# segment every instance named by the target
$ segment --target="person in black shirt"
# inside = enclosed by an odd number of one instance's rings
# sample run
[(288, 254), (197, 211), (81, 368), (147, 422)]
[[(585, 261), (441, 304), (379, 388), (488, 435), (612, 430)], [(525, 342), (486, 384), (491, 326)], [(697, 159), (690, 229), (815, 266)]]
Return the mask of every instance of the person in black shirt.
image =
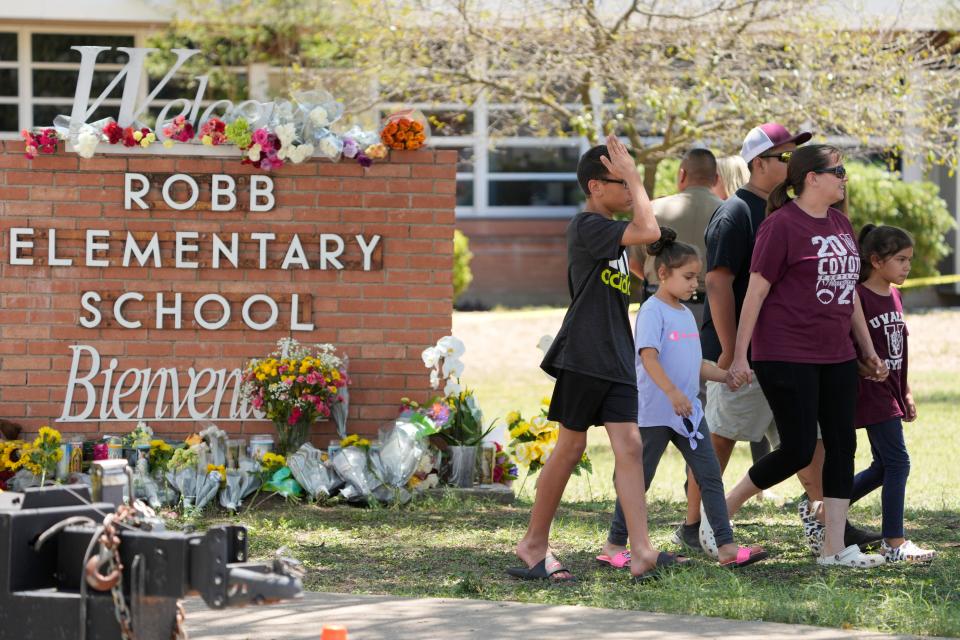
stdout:
[[(559, 331), (540, 366), (556, 379), (548, 417), (561, 425), (557, 443), (540, 476), (527, 532), (516, 548), (516, 554), (525, 566), (507, 570), (510, 575), (524, 579), (543, 579), (557, 582), (574, 580), (573, 575), (554, 557), (549, 548), (549, 530), (569, 477), (585, 451), (587, 430), (592, 425), (605, 425), (615, 457), (615, 485), (625, 514), (633, 555), (629, 570), (638, 578), (650, 576), (658, 567), (679, 562), (678, 557), (655, 550), (649, 541), (642, 463), (642, 448), (637, 421), (638, 405), (634, 347), (628, 312), (630, 277), (626, 247), (651, 243), (659, 238), (660, 230), (633, 160), (624, 145), (612, 134), (605, 145), (593, 147), (582, 156), (577, 166), (578, 181), (587, 198), (585, 211), (576, 215), (567, 227), (568, 261), (568, 286), (572, 300)], [(632, 221), (612, 220), (613, 213), (633, 210)]]

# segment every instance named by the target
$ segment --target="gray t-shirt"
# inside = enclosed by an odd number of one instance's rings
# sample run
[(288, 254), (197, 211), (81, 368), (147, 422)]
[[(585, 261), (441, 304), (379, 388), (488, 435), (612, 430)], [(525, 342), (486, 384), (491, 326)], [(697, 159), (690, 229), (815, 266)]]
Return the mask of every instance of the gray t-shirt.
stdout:
[(561, 369), (603, 379), (632, 385), (636, 384), (634, 350), (628, 311), (631, 279), (626, 249), (620, 244), (628, 222), (612, 220), (594, 212), (581, 212), (573, 218), (567, 228), (568, 264), (568, 286), (572, 300), (559, 331), (541, 364), (541, 368), (556, 378)]

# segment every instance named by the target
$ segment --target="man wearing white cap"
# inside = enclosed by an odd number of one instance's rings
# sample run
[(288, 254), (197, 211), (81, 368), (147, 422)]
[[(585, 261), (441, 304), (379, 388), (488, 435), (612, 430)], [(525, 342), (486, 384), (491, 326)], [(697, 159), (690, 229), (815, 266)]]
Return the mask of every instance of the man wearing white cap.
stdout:
[[(716, 362), (719, 367), (728, 368), (732, 361), (736, 339), (737, 326), (750, 275), (750, 266), (756, 231), (765, 217), (766, 201), (771, 190), (785, 179), (791, 151), (811, 139), (812, 133), (802, 132), (794, 135), (778, 123), (766, 123), (750, 130), (744, 140), (740, 153), (750, 169), (750, 180), (716, 210), (705, 231), (706, 261), (706, 299), (701, 335), (703, 358)], [(717, 384), (708, 382), (705, 415), (714, 447), (722, 469), (726, 466), (737, 441), (761, 442), (767, 436), (775, 447), (780, 443), (772, 413), (759, 385), (751, 385), (734, 393)], [(818, 447), (818, 454), (811, 465), (797, 474), (809, 498), (801, 502), (801, 515), (811, 550), (819, 554), (819, 526), (809, 502), (822, 499), (822, 449)], [(695, 482), (690, 478), (688, 494), (688, 513), (686, 523), (677, 529), (675, 540), (693, 546), (698, 539), (700, 494)], [(854, 543), (864, 543), (870, 534), (850, 528), (848, 532)]]

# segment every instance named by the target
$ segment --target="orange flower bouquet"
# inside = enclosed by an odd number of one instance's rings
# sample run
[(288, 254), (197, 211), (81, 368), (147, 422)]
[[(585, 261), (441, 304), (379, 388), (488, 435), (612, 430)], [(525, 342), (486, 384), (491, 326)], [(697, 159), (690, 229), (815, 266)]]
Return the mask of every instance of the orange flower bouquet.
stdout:
[(396, 150), (415, 150), (423, 147), (429, 135), (429, 128), (425, 116), (419, 111), (408, 109), (390, 115), (385, 120), (381, 130), (380, 139), (386, 147)]

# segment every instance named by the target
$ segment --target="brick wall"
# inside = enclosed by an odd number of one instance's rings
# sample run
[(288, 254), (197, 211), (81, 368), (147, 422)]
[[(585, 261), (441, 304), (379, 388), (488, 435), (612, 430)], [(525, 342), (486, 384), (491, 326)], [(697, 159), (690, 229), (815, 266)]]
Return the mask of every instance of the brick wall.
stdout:
[[(401, 396), (424, 397), (428, 392), (428, 377), (419, 356), (422, 349), (451, 331), (451, 273), (456, 151), (397, 152), (367, 170), (350, 161), (313, 160), (272, 172), (276, 205), (270, 212), (248, 211), (248, 175), (261, 171), (239, 164), (238, 157), (173, 157), (166, 155), (101, 155), (86, 161), (69, 152), (25, 160), (21, 142), (7, 141), (0, 154), (0, 390), (0, 417), (23, 423), (31, 433), (48, 422), (66, 433), (117, 433), (129, 430), (133, 423), (86, 422), (56, 425), (63, 410), (73, 344), (96, 347), (104, 363), (117, 357), (118, 369), (173, 367), (183, 374), (191, 367), (237, 368), (250, 357), (267, 355), (279, 338), (290, 335), (305, 343), (332, 342), (349, 356), (352, 381), (348, 430), (370, 434), (394, 415)], [(346, 241), (357, 234), (382, 236), (368, 272), (363, 270), (360, 250), (349, 240), (342, 258), (346, 270), (316, 269), (320, 233), (340, 234)], [(274, 330), (254, 331), (239, 319), (242, 302), (251, 294), (270, 294), (280, 306), (280, 322)], [(200, 200), (189, 210), (173, 211), (160, 197), (161, 183), (174, 172), (192, 175), (200, 185)], [(204, 330), (193, 320), (193, 301), (208, 293), (219, 293), (229, 301), (233, 318), (222, 330)], [(127, 231), (146, 242), (155, 231), (159, 235), (163, 267), (120, 266)], [(210, 211), (209, 191), (212, 174), (227, 174), (237, 179), (237, 208), (228, 212)], [(183, 294), (182, 328), (155, 329), (155, 293)], [(240, 233), (240, 265), (211, 269), (211, 234), (227, 235)], [(141, 172), (150, 179), (149, 210), (123, 209), (124, 172)], [(199, 231), (198, 269), (172, 268), (176, 231)], [(36, 260), (33, 266), (10, 265), (10, 228), (32, 226), (34, 247), (19, 254)], [(86, 231), (92, 229), (112, 231), (107, 251), (95, 251), (95, 257), (109, 260), (110, 267), (85, 267)], [(143, 321), (142, 329), (123, 329), (112, 315), (112, 300), (129, 290), (143, 293), (145, 300), (128, 304), (126, 319)], [(311, 270), (278, 268), (293, 234), (299, 234), (311, 263)], [(81, 295), (88, 290), (101, 294), (103, 319), (97, 328), (81, 327)], [(265, 269), (258, 269), (258, 245), (244, 239), (251, 231), (276, 233)], [(311, 315), (315, 331), (290, 331), (289, 307), (294, 293), (300, 298), (302, 320)], [(254, 421), (216, 422), (231, 433), (271, 432), (269, 424)], [(158, 432), (178, 437), (196, 429), (193, 422), (157, 422), (147, 419)], [(56, 258), (73, 258), (74, 266), (47, 266), (49, 229), (57, 229)], [(333, 431), (332, 423), (323, 423), (314, 433), (320, 443)], [(204, 315), (208, 321), (219, 318), (219, 307), (212, 304)], [(185, 184), (173, 191), (175, 200), (186, 200)], [(262, 320), (268, 312), (261, 303), (251, 315)], [(99, 399), (103, 391), (102, 375), (95, 379)]]
[(567, 252), (565, 231), (570, 219), (460, 219), (456, 226), (469, 238), (470, 250), (474, 255), (471, 265), (474, 280), (459, 301), (466, 304), (477, 303), (489, 307), (500, 305), (516, 307), (535, 305), (566, 306), (569, 302), (567, 279)]

